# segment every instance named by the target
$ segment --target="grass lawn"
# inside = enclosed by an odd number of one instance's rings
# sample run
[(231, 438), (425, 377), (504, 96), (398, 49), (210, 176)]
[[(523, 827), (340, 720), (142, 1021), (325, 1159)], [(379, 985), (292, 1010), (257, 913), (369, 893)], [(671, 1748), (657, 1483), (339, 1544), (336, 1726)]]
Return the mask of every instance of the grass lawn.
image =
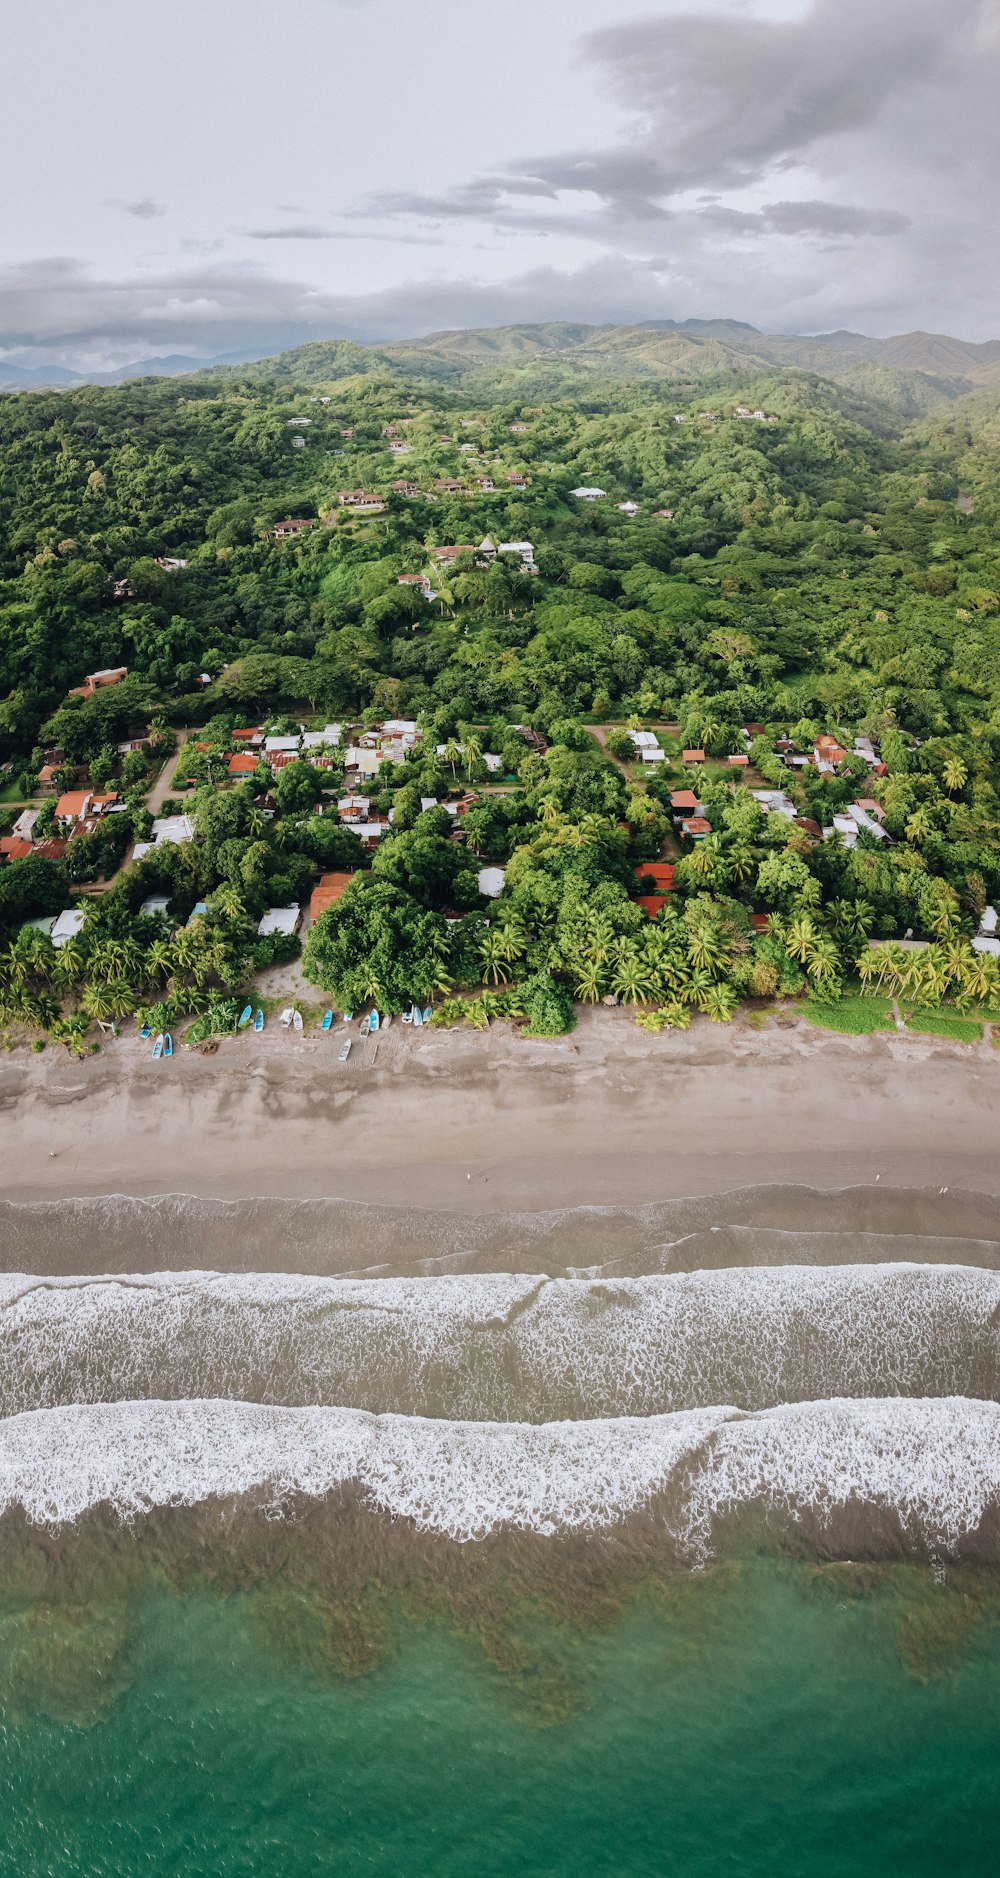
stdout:
[(983, 1023), (973, 1018), (963, 1017), (940, 1011), (923, 1011), (909, 1014), (906, 1018), (907, 1029), (920, 1034), (943, 1038), (968, 1044), (981, 1041), (983, 1033)]
[(0, 790), (0, 803), (19, 803), (23, 800), (22, 793), (16, 780), (6, 782)]
[(802, 1016), (816, 1027), (829, 1029), (847, 1035), (867, 1035), (878, 1031), (891, 1030), (895, 1027), (888, 999), (882, 996), (847, 995), (836, 1001), (826, 1002), (810, 997), (799, 1008)]

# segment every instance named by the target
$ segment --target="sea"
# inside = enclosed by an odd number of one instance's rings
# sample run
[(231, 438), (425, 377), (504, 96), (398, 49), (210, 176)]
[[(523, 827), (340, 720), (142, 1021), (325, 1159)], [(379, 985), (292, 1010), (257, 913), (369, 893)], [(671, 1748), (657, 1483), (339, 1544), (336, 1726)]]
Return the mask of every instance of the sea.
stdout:
[(993, 1874), (1000, 1830), (1000, 1207), (985, 1195), (764, 1188), (660, 1206), (459, 1218), (319, 1201), (84, 1198), (0, 1207), (0, 1878), (425, 1878), (870, 1878)]

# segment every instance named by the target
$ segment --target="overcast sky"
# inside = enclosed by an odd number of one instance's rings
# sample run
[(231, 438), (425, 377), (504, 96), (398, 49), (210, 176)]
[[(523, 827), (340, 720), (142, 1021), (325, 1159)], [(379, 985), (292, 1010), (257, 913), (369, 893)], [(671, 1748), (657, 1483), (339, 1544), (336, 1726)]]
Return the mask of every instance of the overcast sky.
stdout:
[(1000, 0), (655, 0), (634, 10), (627, 0), (143, 0), (5, 0), (5, 106), (0, 122), (0, 357), (26, 364), (56, 361), (93, 369), (171, 352), (203, 356), (283, 347), (310, 338), (392, 339), (449, 327), (559, 318), (592, 322), (731, 316), (773, 331), (859, 330), (882, 335), (922, 327), (972, 338), (1000, 337), (994, 200), (1000, 160)]

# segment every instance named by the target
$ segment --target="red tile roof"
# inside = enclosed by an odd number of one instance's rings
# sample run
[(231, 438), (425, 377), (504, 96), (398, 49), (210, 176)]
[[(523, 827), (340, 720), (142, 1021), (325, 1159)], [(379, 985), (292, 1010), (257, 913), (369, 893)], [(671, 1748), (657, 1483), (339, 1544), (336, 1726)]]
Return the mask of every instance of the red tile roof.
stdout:
[(682, 821), (682, 829), (685, 834), (692, 837), (711, 834), (712, 825), (705, 817), (694, 816)]
[(0, 837), (0, 858), (9, 861), (25, 858), (32, 853), (32, 843), (20, 837), (10, 836)]
[(669, 903), (669, 895), (655, 895), (637, 896), (634, 903), (645, 911), (649, 918), (655, 918)]
[(684, 790), (673, 791), (671, 798), (671, 807), (675, 810), (697, 810), (699, 806), (699, 799), (692, 791)]
[(704, 763), (705, 759), (705, 753), (704, 749), (696, 748), (692, 748), (683, 750), (683, 763), (694, 764)]
[(228, 764), (228, 774), (236, 776), (254, 775), (257, 767), (257, 758), (249, 754), (237, 754), (230, 757)]
[(664, 892), (670, 892), (674, 886), (675, 874), (675, 864), (666, 862), (645, 862), (636, 865), (635, 872), (637, 879), (652, 878), (656, 881), (658, 887)]
[(313, 891), (310, 902), (310, 918), (314, 922), (332, 905), (342, 897), (354, 875), (349, 872), (332, 872), (323, 875)]

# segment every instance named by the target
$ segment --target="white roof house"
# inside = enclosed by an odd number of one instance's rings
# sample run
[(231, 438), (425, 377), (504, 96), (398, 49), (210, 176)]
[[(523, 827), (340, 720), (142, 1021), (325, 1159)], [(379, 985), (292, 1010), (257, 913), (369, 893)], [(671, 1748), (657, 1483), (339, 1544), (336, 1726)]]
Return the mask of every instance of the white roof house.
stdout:
[(483, 757), (483, 761), (488, 771), (493, 774), (503, 774), (503, 759), (500, 755), (493, 753), (484, 753)]
[(299, 749), (299, 736), (266, 736), (264, 743), (265, 753), (295, 752)]
[(980, 935), (993, 935), (997, 933), (998, 915), (995, 905), (989, 904), (984, 908), (979, 927)]
[(658, 741), (654, 733), (650, 731), (636, 730), (629, 733), (635, 746), (639, 750), (650, 748), (659, 748)]
[(616, 505), (619, 511), (631, 517), (633, 517), (639, 513), (639, 505), (633, 501), (629, 500)]
[(83, 909), (71, 908), (60, 913), (51, 928), (49, 935), (54, 946), (60, 947), (79, 933), (84, 924), (85, 915)]
[(181, 844), (193, 841), (195, 834), (194, 823), (188, 815), (182, 814), (154, 819), (152, 826), (152, 838), (154, 845), (161, 845), (166, 843)]
[(267, 936), (280, 934), (288, 936), (294, 935), (297, 930), (302, 916), (301, 909), (297, 904), (281, 908), (271, 908), (261, 918), (258, 925), (258, 935)]
[(978, 952), (994, 956), (1000, 958), (1000, 939), (979, 933), (972, 941), (973, 948)]
[(883, 826), (870, 813), (855, 803), (848, 806), (845, 812), (854, 822), (859, 831), (863, 830), (880, 840), (889, 840), (889, 835)]
[(342, 725), (338, 724), (327, 724), (322, 730), (308, 731), (303, 733), (301, 741), (303, 749), (313, 749), (325, 746), (339, 747)]
[(391, 718), (385, 720), (382, 726), (383, 732), (388, 735), (406, 737), (417, 737), (418, 727), (416, 720)]
[(142, 904), (140, 908), (141, 914), (150, 917), (166, 915), (168, 903), (168, 895), (150, 895)]
[(781, 790), (754, 790), (750, 792), (767, 813), (778, 813), (790, 820), (794, 820), (797, 812), (794, 804)]
[(286, 420), (289, 427), (299, 426), (300, 427), (305, 427), (310, 425), (312, 421), (309, 417), (296, 416)]
[(606, 497), (606, 491), (597, 487), (581, 486), (571, 492), (574, 498), (583, 501), (597, 501)]
[(498, 867), (486, 867), (479, 870), (478, 877), (478, 884), (480, 893), (489, 898), (497, 898), (502, 892), (505, 881), (505, 869)]
[(35, 809), (24, 809), (13, 824), (11, 832), (15, 837), (26, 840), (32, 840), (34, 829), (39, 817), (40, 811)]

